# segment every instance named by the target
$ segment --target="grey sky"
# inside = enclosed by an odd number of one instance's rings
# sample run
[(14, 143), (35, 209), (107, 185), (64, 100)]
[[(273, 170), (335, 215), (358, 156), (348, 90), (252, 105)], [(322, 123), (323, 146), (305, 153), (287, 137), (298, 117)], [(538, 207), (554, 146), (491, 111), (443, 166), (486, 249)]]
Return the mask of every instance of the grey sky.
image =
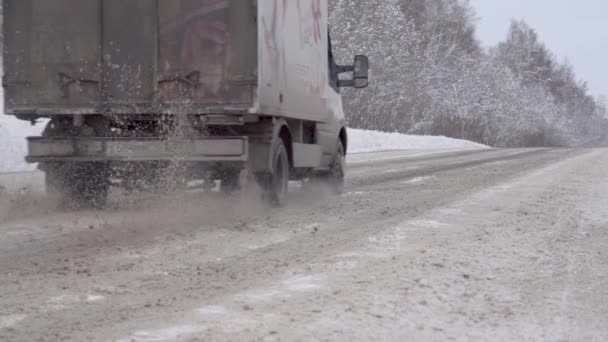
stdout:
[(608, 95), (608, 0), (470, 0), (480, 19), (478, 25), (478, 36), (485, 45), (492, 45), (505, 38), (511, 18), (524, 19), (539, 33), (540, 38), (561, 62), (566, 58), (573, 66), (579, 78), (588, 82), (591, 93), (597, 96), (603, 94)]

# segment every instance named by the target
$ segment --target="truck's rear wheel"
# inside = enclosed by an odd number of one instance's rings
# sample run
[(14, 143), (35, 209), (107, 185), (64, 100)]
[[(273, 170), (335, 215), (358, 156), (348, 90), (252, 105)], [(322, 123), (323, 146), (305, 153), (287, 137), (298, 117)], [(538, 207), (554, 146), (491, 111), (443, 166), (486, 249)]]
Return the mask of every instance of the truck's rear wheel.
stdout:
[(281, 206), (285, 205), (287, 196), (288, 188), (290, 165), (287, 150), (282, 139), (278, 139), (275, 143), (272, 150), (272, 172), (268, 174), (264, 174), (258, 175), (258, 181), (264, 192), (264, 199), (274, 206)]
[(44, 166), (46, 182), (47, 193), (49, 197), (62, 207), (77, 209), (102, 208), (106, 203), (109, 194), (110, 182), (109, 178), (110, 174), (110, 167), (106, 163), (96, 162), (90, 162), (88, 163), (52, 163)]

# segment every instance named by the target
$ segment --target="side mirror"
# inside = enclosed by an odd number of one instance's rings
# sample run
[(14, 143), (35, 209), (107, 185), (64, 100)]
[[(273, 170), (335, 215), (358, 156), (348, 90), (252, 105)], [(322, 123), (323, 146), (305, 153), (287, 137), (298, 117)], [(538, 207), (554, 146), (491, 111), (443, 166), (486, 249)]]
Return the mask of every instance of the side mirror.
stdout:
[(353, 75), (354, 85), (355, 88), (366, 88), (369, 84), (369, 60), (367, 56), (361, 55), (357, 55), (355, 58)]
[(343, 79), (339, 81), (338, 85), (341, 87), (352, 87), (361, 89), (367, 87), (369, 84), (369, 67), (370, 65), (368, 57), (364, 55), (355, 56), (354, 64), (350, 66), (338, 66), (338, 73), (352, 72), (352, 79)]

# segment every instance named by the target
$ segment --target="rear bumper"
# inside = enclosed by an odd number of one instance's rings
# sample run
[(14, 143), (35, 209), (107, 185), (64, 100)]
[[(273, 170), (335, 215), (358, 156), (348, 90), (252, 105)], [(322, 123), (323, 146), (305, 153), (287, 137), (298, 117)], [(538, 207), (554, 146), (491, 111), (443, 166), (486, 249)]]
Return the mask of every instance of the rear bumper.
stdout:
[(215, 138), (170, 140), (149, 138), (49, 138), (33, 137), (28, 139), (28, 155), (25, 160), (32, 163), (60, 161), (171, 161), (198, 162), (244, 162), (248, 160), (249, 143), (246, 137)]

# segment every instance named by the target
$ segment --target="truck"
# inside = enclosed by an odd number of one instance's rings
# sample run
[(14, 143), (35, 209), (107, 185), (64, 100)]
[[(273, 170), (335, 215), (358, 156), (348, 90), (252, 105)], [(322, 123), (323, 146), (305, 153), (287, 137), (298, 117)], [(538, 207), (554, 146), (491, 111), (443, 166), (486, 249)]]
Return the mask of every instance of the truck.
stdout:
[(353, 65), (339, 65), (334, 57), (328, 25), (328, 0), (2, 0), (4, 45), (3, 56), (3, 79), (5, 113), (34, 124), (42, 122), (46, 125), (41, 136), (27, 138), (28, 149), (27, 162), (36, 163), (45, 174), (48, 195), (65, 204), (98, 208), (105, 205), (111, 185), (129, 188), (166, 184), (168, 171), (182, 184), (191, 180), (219, 181), (223, 190), (234, 191), (248, 180), (254, 180), (261, 188), (264, 199), (275, 205), (285, 204), (289, 180), (314, 179), (337, 193), (343, 188), (348, 139), (340, 89), (347, 87), (364, 88), (368, 85), (369, 61), (365, 55), (355, 55)]

